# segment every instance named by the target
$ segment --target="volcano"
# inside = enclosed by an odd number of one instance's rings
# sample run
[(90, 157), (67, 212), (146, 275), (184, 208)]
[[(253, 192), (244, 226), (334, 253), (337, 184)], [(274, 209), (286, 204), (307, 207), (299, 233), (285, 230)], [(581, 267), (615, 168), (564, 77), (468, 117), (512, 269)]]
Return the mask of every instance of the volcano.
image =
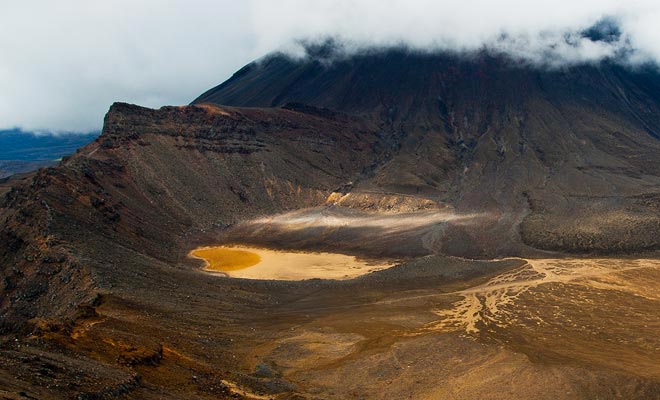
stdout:
[[(265, 398), (288, 399), (317, 398), (657, 398), (660, 394), (658, 321), (660, 317), (660, 74), (655, 66), (630, 66), (614, 61), (549, 68), (497, 54), (424, 53), (395, 48), (345, 54), (321, 45), (300, 59), (277, 53), (248, 65), (186, 106), (151, 109), (117, 102), (107, 111), (101, 136), (56, 166), (3, 182), (4, 199), (0, 211), (0, 263), (3, 282), (0, 304), (0, 393), (8, 398)], [(244, 279), (201, 271), (203, 261), (189, 256), (196, 247), (239, 244), (250, 265), (260, 261), (249, 248), (275, 258), (278, 252), (337, 253), (359, 261), (361, 272), (324, 278), (322, 266), (294, 281), (264, 276)]]
[(486, 231), (481, 223), (476, 232), (455, 233), (469, 249), (456, 249), (450, 234), (437, 245), (445, 252), (463, 256), (502, 256), (520, 252), (516, 231), (524, 244), (540, 249), (585, 252), (637, 251), (656, 247), (658, 220), (650, 219), (656, 199), (658, 157), (660, 81), (654, 68), (631, 70), (611, 63), (546, 71), (500, 57), (484, 56), (469, 58), (395, 51), (373, 55), (358, 56), (333, 62), (312, 58), (297, 62), (278, 55), (245, 67), (226, 82), (200, 96), (196, 101), (245, 107), (281, 107), (293, 102), (362, 115), (377, 124), (384, 149), (378, 152), (384, 157), (367, 176), (356, 181), (354, 189), (427, 196), (466, 212), (487, 212), (494, 216)]

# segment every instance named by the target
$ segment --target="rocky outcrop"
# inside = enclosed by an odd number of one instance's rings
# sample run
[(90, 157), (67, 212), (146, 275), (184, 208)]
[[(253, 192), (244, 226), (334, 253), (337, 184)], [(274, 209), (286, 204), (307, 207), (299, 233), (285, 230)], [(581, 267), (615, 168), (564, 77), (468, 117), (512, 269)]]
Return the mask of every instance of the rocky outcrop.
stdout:
[(382, 193), (355, 192), (350, 192), (345, 194), (340, 192), (333, 192), (328, 198), (326, 204), (356, 209), (369, 212), (390, 213), (411, 213), (419, 211), (437, 210), (444, 208), (432, 200), (414, 196)]

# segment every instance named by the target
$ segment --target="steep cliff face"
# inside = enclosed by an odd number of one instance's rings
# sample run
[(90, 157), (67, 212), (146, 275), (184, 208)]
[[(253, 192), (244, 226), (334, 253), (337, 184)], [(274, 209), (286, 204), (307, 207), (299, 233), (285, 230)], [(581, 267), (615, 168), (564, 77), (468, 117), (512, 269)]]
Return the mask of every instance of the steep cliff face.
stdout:
[[(442, 54), (422, 54), (396, 50), (331, 60), (312, 56), (297, 61), (278, 54), (247, 66), (226, 82), (202, 95), (194, 101), (243, 106), (277, 106), (296, 101), (364, 116), (379, 124), (388, 147), (383, 147), (385, 157), (372, 174), (354, 185), (357, 190), (376, 190), (426, 196), (454, 206), (458, 211), (491, 213), (496, 221), (476, 231), (445, 230), (435, 248), (455, 254), (490, 256), (522, 251), (516, 237), (535, 248), (583, 252), (634, 251), (658, 247), (659, 220), (656, 210), (660, 180), (660, 75), (655, 67), (628, 68), (608, 62), (548, 70), (518, 63), (504, 57), (477, 55), (470, 57)], [(509, 237), (510, 241), (491, 243), (494, 237)], [(476, 244), (459, 249), (457, 242)]]
[(106, 118), (104, 133), (97, 143), (80, 153), (89, 155), (68, 161), (65, 165), (79, 168), (78, 164), (119, 162), (121, 182), (107, 181), (101, 176), (102, 185), (131, 215), (121, 216), (136, 228), (155, 223), (157, 232), (180, 232), (221, 227), (252, 216), (322, 204), (328, 194), (368, 168), (373, 159), (378, 140), (375, 127), (357, 118), (338, 115), (330, 118), (281, 109), (240, 109), (208, 106), (170, 107), (159, 110), (150, 110), (124, 105), (115, 105)]

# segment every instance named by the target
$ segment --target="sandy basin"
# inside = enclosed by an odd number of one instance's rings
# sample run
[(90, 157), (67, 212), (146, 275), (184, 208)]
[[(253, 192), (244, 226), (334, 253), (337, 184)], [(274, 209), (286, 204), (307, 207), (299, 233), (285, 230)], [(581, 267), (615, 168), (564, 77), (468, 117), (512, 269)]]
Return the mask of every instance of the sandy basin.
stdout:
[(203, 270), (212, 273), (220, 273), (227, 276), (236, 278), (282, 280), (302, 280), (315, 278), (328, 279), (350, 279), (374, 271), (391, 267), (396, 264), (391, 261), (376, 261), (359, 259), (354, 256), (335, 253), (319, 252), (286, 251), (244, 246), (216, 246), (214, 247), (201, 247), (191, 251), (190, 256), (204, 260), (206, 264)]

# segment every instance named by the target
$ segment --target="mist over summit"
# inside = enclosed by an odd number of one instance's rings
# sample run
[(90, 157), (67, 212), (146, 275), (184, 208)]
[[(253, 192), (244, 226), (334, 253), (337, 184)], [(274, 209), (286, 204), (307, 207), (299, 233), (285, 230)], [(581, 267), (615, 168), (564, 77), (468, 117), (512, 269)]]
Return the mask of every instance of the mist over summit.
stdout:
[[(550, 69), (562, 68), (582, 64), (595, 64), (605, 61), (611, 61), (634, 68), (643, 65), (658, 65), (656, 59), (647, 55), (634, 46), (629, 35), (622, 31), (619, 19), (605, 16), (586, 28), (558, 31), (540, 31), (533, 35), (515, 35), (504, 31), (491, 39), (483, 41), (474, 46), (450, 45), (443, 42), (442, 38), (423, 46), (404, 40), (398, 42), (379, 44), (372, 42), (361, 42), (339, 35), (313, 39), (297, 39), (274, 54), (283, 54), (295, 59), (309, 58), (327, 63), (355, 56), (387, 52), (393, 50), (405, 51), (410, 53), (435, 54), (451, 54), (469, 59), (485, 54), (508, 59), (514, 62), (525, 63), (541, 68)], [(264, 56), (267, 60), (273, 54)]]
[(7, 6), (0, 17), (0, 74), (3, 86), (0, 95), (0, 129), (19, 127), (27, 131), (37, 130), (86, 132), (99, 130), (103, 115), (114, 101), (123, 101), (153, 107), (169, 104), (185, 104), (216, 82), (224, 80), (243, 65), (276, 51), (301, 56), (305, 54), (303, 42), (317, 42), (329, 37), (345, 42), (349, 53), (363, 52), (370, 48), (406, 47), (423, 52), (445, 51), (467, 53), (488, 49), (543, 64), (558, 66), (622, 57), (634, 65), (657, 61), (660, 56), (657, 22), (660, 18), (660, 8), (656, 2), (642, 0), (623, 4), (616, 1), (537, 1), (531, 2), (474, 0), (465, 2), (409, 1), (372, 1), (318, 0), (305, 3), (303, 8), (297, 0), (274, 2), (259, 0), (240, 2), (200, 0), (168, 2), (166, 7), (154, 0), (145, 0), (137, 4), (124, 0), (100, 5), (78, 0), (69, 0), (61, 4), (31, 0)]

